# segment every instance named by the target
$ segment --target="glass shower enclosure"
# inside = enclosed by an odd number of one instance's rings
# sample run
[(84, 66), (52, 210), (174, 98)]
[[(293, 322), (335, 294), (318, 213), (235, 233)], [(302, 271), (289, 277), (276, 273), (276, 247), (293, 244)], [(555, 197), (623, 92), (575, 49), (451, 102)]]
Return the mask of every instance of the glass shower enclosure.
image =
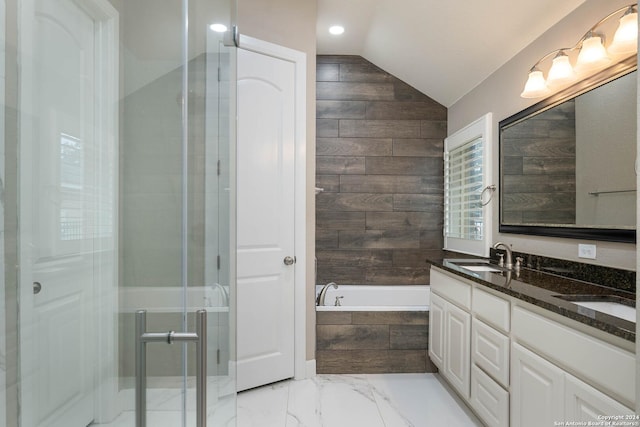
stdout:
[(234, 352), (234, 225), (235, 79), (232, 29), (235, 6), (232, 0), (0, 0), (0, 217), (0, 427), (175, 426), (234, 426), (236, 418)]

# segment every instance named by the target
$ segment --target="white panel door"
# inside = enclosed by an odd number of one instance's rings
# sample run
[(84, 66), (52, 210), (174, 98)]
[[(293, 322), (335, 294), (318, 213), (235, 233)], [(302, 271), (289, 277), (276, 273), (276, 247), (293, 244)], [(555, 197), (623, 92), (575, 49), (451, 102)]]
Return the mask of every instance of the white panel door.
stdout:
[(96, 326), (96, 283), (113, 278), (113, 265), (100, 264), (95, 260), (110, 257), (113, 263), (115, 147), (100, 129), (114, 113), (104, 105), (106, 100), (96, 95), (106, 85), (97, 81), (101, 65), (109, 61), (98, 40), (96, 17), (98, 0), (26, 0), (21, 3), (20, 136), (20, 295), (21, 425), (54, 427), (87, 426), (94, 418), (94, 398), (97, 358), (98, 336)]
[(564, 372), (559, 368), (514, 342), (512, 346), (511, 411), (511, 427), (529, 427), (552, 426), (554, 423), (565, 419), (564, 406)]
[(294, 258), (294, 205), (295, 65), (291, 62), (238, 48), (237, 65), (238, 116), (237, 129), (237, 359), (237, 389), (242, 390), (293, 377), (294, 373), (294, 265), (285, 265), (285, 257)]

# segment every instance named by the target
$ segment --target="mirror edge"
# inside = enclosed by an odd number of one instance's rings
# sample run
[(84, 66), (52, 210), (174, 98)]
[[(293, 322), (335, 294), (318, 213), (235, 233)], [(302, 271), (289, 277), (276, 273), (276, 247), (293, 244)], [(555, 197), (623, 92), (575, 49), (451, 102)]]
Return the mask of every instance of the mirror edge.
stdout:
[[(540, 113), (570, 99), (574, 98), (586, 92), (632, 72), (637, 70), (637, 56), (633, 55), (628, 58), (571, 86), (566, 88), (507, 118), (500, 121), (498, 125), (498, 145), (499, 177), (500, 187), (503, 188), (502, 133), (503, 128), (516, 123), (536, 113)], [(499, 204), (499, 233), (506, 233), (589, 240), (605, 241), (623, 243), (636, 243), (637, 229), (590, 228), (586, 227), (570, 227), (546, 225), (516, 225), (503, 223), (502, 200), (503, 195), (500, 191)]]

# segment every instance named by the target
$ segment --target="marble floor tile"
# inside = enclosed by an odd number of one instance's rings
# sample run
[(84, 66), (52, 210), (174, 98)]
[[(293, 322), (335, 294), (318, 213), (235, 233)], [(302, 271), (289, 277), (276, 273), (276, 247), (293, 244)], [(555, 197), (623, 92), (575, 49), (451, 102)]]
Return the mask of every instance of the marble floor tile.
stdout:
[[(482, 425), (446, 384), (440, 379), (438, 374), (377, 374), (373, 375), (319, 375), (314, 378), (297, 381), (289, 380), (238, 393), (237, 398), (232, 394), (223, 396), (208, 408), (208, 420), (210, 425), (217, 427), (464, 427), (478, 427)], [(148, 414), (148, 425), (155, 427), (177, 427), (181, 425), (181, 412), (174, 410), (175, 402), (168, 393), (160, 391), (154, 397), (159, 400)], [(134, 427), (134, 411), (125, 411), (112, 424), (99, 424), (105, 427)], [(187, 426), (194, 426), (194, 411), (187, 412)], [(159, 410), (162, 403), (168, 404), (170, 410)]]
[(289, 382), (281, 382), (273, 384), (239, 393), (242, 398), (238, 398), (237, 405), (237, 422), (238, 426), (242, 425), (267, 427), (286, 426), (287, 411), (289, 390)]
[[(379, 375), (319, 375), (312, 379), (284, 382), (289, 388), (286, 421), (284, 425), (269, 424), (268, 427), (369, 427), (373, 426), (392, 427), (478, 427), (482, 425), (451, 390), (438, 378), (437, 374), (381, 374)], [(263, 427), (267, 424), (256, 424), (239, 416), (237, 427)], [(243, 402), (246, 398), (244, 393), (239, 393), (237, 405), (245, 407), (250, 406), (250, 402)]]
[(386, 374), (384, 375), (371, 375), (368, 379), (371, 385), (386, 426), (411, 427), (434, 425), (446, 427), (482, 426), (459, 399), (436, 375), (412, 374)]

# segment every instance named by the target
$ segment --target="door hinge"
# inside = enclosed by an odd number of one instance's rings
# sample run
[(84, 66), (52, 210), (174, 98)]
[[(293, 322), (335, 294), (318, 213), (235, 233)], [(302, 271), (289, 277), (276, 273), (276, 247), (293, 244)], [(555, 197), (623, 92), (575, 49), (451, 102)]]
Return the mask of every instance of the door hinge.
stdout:
[(217, 364), (220, 364), (220, 349), (217, 349), (216, 354), (216, 360)]
[(222, 68), (218, 67), (217, 72), (217, 81), (220, 82), (221, 82), (221, 69)]
[(217, 269), (220, 270), (221, 268), (221, 256), (219, 255), (217, 255)]
[(221, 162), (219, 159), (217, 162), (217, 175), (220, 176), (221, 174)]

